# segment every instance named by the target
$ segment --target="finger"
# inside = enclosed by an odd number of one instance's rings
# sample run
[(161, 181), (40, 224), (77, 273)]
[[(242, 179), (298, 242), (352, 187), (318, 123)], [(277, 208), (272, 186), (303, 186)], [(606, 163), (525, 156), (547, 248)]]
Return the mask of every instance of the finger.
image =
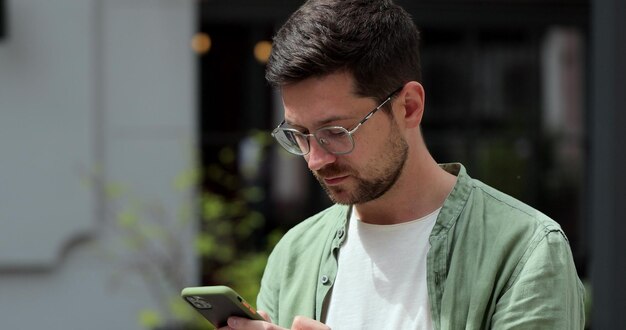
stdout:
[(268, 313), (264, 311), (260, 310), (258, 310), (257, 313), (263, 317), (266, 321), (271, 323), (272, 322), (270, 317)]
[(227, 322), (229, 329), (245, 329), (246, 327), (246, 321), (248, 321), (249, 320), (239, 317), (229, 317), (227, 321)]
[(330, 327), (320, 322), (306, 317), (300, 316), (296, 316), (292, 324), (291, 330), (330, 330)]
[(264, 330), (288, 330), (268, 322), (259, 320), (252, 320), (245, 318), (237, 317), (233, 317), (229, 317), (227, 323), (231, 330), (239, 330), (237, 329), (246, 330), (251, 330), (255, 329)]
[(271, 324), (264, 321), (247, 319), (248, 318), (236, 317), (228, 317), (227, 323), (231, 330), (244, 329), (250, 330), (253, 329), (280, 329), (272, 324)]

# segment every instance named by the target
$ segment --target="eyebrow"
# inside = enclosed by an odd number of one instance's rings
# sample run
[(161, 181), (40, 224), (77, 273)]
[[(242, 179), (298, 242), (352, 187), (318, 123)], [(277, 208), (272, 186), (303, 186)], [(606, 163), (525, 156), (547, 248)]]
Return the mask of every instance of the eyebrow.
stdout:
[[(315, 122), (313, 126), (313, 127), (318, 128), (326, 126), (331, 123), (334, 122), (344, 120), (353, 119), (353, 117), (347, 116), (343, 116), (335, 115)], [(285, 117), (285, 123), (289, 125), (289, 126), (301, 128), (306, 128), (306, 127), (295, 124), (291, 122), (287, 119)]]

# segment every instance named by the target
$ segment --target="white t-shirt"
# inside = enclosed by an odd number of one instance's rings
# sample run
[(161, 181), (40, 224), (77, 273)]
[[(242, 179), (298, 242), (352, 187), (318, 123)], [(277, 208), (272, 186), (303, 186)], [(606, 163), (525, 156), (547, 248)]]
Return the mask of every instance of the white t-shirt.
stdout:
[(428, 239), (440, 210), (439, 209), (421, 219), (394, 225), (377, 225), (365, 223), (359, 220), (354, 211), (349, 222), (348, 234), (338, 256), (338, 271), (328, 305), (325, 322), (334, 330), (363, 329), (433, 329), (427, 289), (427, 255), (430, 245)]

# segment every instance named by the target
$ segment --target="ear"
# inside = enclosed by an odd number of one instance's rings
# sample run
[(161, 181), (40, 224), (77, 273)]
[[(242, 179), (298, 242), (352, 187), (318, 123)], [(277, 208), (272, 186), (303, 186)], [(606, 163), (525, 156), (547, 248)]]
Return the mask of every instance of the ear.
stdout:
[(404, 121), (405, 127), (410, 128), (418, 127), (420, 124), (423, 116), (425, 97), (425, 93), (422, 85), (414, 80), (405, 84), (398, 97), (403, 110), (401, 114), (404, 118), (398, 118)]

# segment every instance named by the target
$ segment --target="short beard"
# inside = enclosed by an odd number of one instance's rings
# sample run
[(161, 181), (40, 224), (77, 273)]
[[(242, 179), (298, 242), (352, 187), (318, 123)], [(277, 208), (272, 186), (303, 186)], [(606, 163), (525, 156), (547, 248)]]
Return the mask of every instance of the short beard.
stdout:
[[(385, 151), (377, 158), (383, 162), (375, 165), (366, 165), (365, 170), (371, 169), (368, 174), (374, 176), (374, 179), (366, 179), (358, 176), (358, 172), (356, 172), (350, 168), (334, 163), (326, 166), (313, 174), (334, 203), (348, 205), (365, 203), (376, 199), (380, 197), (390, 190), (397, 181), (402, 171), (408, 157), (408, 144), (398, 132), (399, 129), (393, 120), (392, 130)], [(357, 181), (357, 187), (344, 198), (339, 196), (345, 193), (346, 189), (335, 187), (328, 187), (324, 182), (323, 177), (331, 177), (336, 175), (349, 174)], [(373, 169), (372, 166), (379, 166)]]

